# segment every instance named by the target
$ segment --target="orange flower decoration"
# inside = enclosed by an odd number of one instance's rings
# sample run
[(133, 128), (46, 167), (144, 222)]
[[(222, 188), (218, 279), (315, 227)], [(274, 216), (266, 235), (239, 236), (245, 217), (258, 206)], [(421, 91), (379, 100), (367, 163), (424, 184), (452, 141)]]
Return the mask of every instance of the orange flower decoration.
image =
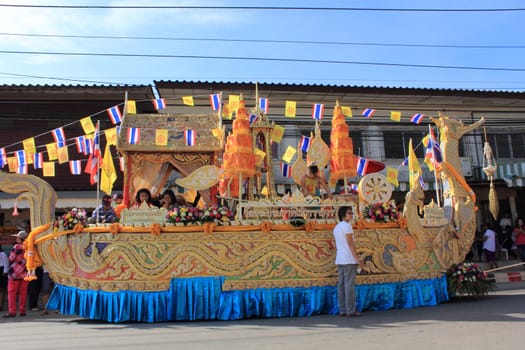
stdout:
[(155, 236), (160, 236), (161, 232), (161, 225), (157, 223), (155, 223), (151, 225), (150, 233)]
[(205, 224), (204, 222), (203, 229), (204, 229), (204, 233), (212, 233), (214, 229), (214, 223), (210, 222), (206, 222)]
[(360, 229), (361, 230), (366, 228), (366, 221), (361, 219), (362, 220), (357, 220), (355, 223), (355, 227), (356, 229)]
[(405, 217), (401, 216), (397, 219), (397, 222), (399, 225), (401, 229), (406, 229), (407, 227), (407, 219)]
[(115, 235), (119, 233), (120, 231), (120, 225), (117, 223), (113, 223), (109, 226), (109, 230), (111, 234)]
[(73, 227), (73, 231), (78, 234), (79, 233), (81, 233), (83, 231), (84, 227), (82, 224), (78, 223)]
[(310, 221), (306, 223), (304, 229), (308, 232), (314, 231), (316, 228), (316, 223), (312, 221)]
[(260, 230), (265, 233), (267, 233), (271, 231), (272, 225), (270, 222), (262, 222), (260, 226)]

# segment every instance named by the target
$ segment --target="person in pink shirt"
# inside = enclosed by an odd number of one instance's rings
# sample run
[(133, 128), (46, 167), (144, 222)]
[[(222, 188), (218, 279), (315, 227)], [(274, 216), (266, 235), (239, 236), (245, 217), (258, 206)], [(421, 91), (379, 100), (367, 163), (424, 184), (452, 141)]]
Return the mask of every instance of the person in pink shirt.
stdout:
[(525, 262), (525, 228), (524, 221), (520, 218), (516, 219), (516, 224), (514, 230), (515, 239), (515, 243), (517, 247), (519, 250), (522, 262)]
[(9, 255), (8, 288), (8, 313), (3, 316), (5, 318), (16, 317), (17, 309), (17, 295), (18, 297), (18, 306), (19, 316), (26, 316), (26, 306), (27, 290), (29, 282), (24, 280), (27, 274), (26, 265), (26, 261), (24, 254), (23, 241), (27, 238), (28, 234), (26, 231), (20, 231), (15, 236), (16, 238), (16, 242)]

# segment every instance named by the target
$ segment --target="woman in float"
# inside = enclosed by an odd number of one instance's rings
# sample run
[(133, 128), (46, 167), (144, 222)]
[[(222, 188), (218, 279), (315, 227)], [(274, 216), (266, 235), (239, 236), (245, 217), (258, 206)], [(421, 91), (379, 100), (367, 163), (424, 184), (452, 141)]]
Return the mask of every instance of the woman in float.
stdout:
[(144, 201), (146, 203), (148, 207), (152, 207), (152, 205), (151, 198), (152, 200), (151, 194), (149, 190), (145, 188), (142, 188), (137, 191), (135, 198), (135, 202), (132, 207), (133, 208), (137, 208), (141, 206)]
[(327, 194), (330, 199), (332, 197), (331, 192), (323, 176), (321, 176), (318, 166), (314, 164), (312, 164), (307, 167), (306, 173), (302, 176), (300, 184), (303, 195), (308, 196), (308, 195), (321, 197), (321, 193), (320, 190), (323, 189)]
[(172, 209), (177, 205), (177, 201), (176, 197), (173, 192), (174, 191), (167, 189), (163, 194), (159, 202), (161, 207), (163, 207), (168, 211)]

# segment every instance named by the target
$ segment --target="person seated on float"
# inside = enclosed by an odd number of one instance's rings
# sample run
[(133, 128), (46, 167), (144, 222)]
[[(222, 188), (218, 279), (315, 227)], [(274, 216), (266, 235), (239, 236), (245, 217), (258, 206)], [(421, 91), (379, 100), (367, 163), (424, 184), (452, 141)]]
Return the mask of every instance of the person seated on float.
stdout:
[(177, 203), (176, 198), (173, 192), (174, 191), (167, 189), (169, 190), (165, 190), (159, 202), (161, 209), (162, 207), (169, 211), (170, 210), (174, 208)]
[[(186, 206), (190, 205), (182, 195), (177, 195), (176, 198), (176, 205), (179, 206)], [(195, 206), (196, 205), (190, 204), (193, 206)]]
[(116, 217), (116, 213), (111, 205), (112, 197), (108, 195), (104, 195), (102, 198), (102, 204), (97, 207), (92, 213), (90, 221), (97, 223), (112, 223)]
[(308, 195), (321, 197), (321, 193), (320, 191), (322, 188), (330, 199), (332, 196), (331, 192), (324, 178), (320, 173), (318, 166), (314, 164), (312, 164), (307, 167), (306, 174), (303, 175), (300, 182), (301, 190), (304, 196), (308, 196)]
[(120, 194), (114, 194), (113, 197), (113, 201), (114, 201), (116, 205), (115, 204), (114, 210), (116, 214), (116, 217), (120, 219), (121, 215), (121, 211), (127, 207), (125, 203), (123, 203), (123, 195), (119, 193)]
[(139, 208), (142, 204), (144, 202), (146, 203), (148, 207), (152, 207), (152, 198), (151, 194), (149, 190), (145, 188), (143, 188), (138, 190), (135, 197), (135, 201), (132, 206), (132, 208)]

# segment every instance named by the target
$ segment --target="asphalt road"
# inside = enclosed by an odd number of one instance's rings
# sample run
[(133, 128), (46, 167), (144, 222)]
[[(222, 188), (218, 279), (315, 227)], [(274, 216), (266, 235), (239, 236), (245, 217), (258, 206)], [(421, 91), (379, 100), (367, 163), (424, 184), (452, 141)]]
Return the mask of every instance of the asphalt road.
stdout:
[(55, 314), (41, 316), (35, 311), (22, 318), (0, 319), (1, 349), (91, 349), (247, 349), (251, 350), (264, 349), (401, 349), (406, 350), (425, 349), (487, 349), (522, 348), (525, 337), (523, 330), (525, 323), (525, 289), (498, 291), (479, 300), (465, 299), (446, 303), (433, 307), (365, 313), (363, 317), (353, 318), (324, 315), (300, 318), (258, 319), (235, 321), (178, 322), (150, 324), (133, 323), (111, 324)]

